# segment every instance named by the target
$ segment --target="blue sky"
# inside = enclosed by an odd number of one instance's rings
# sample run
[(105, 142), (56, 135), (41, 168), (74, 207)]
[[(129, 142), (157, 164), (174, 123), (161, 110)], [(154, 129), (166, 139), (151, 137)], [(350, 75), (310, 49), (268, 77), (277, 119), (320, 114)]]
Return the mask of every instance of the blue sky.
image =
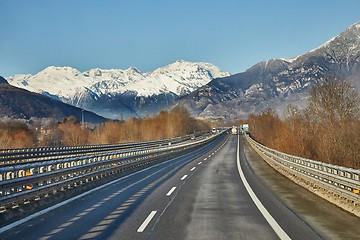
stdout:
[(36, 73), (50, 65), (74, 67), (81, 71), (97, 67), (106, 69), (115, 68), (125, 69), (134, 66), (145, 72), (150, 71), (178, 60), (210, 62), (231, 73), (237, 73), (245, 70), (260, 61), (278, 57), (291, 58), (315, 48), (344, 30), (353, 23), (360, 21), (360, 0), (304, 0), (300, 1), (284, 0), (183, 0), (61, 0), (0, 0), (1, 17), (0, 26), (0, 75), (7, 76), (22, 73)]

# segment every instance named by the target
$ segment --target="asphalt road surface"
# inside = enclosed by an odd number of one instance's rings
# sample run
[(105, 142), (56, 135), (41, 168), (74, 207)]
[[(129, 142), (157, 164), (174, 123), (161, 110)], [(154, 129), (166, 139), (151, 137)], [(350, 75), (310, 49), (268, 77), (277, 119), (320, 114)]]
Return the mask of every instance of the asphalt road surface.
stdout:
[[(112, 183), (39, 216), (35, 217), (24, 223), (1, 233), (0, 239), (132, 239), (197, 239), (307, 239), (355, 239), (360, 236), (351, 226), (359, 227), (359, 219), (327, 203), (278, 174), (262, 161), (241, 138), (231, 136), (196, 151), (121, 178)], [(325, 212), (327, 217), (334, 220), (323, 219)], [(342, 221), (337, 224), (337, 215)]]

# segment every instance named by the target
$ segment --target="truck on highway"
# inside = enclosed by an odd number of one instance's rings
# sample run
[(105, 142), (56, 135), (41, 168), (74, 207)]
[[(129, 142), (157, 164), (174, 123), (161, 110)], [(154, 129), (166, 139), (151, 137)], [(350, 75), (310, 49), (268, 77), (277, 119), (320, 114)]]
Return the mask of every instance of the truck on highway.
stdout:
[(233, 126), (231, 132), (233, 135), (237, 135), (238, 131), (237, 132), (237, 127)]

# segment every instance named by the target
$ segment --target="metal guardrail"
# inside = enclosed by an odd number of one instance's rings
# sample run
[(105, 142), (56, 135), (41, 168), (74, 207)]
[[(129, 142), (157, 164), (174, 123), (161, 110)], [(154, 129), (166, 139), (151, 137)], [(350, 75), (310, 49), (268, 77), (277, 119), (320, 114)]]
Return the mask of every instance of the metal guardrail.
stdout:
[(192, 135), (185, 136), (169, 139), (141, 142), (136, 142), (120, 144), (94, 145), (77, 146), (55, 147), (22, 148), (14, 149), (0, 149), (0, 166), (14, 165), (31, 162), (50, 160), (62, 158), (76, 157), (86, 155), (99, 153), (104, 152), (116, 151), (124, 149), (139, 147), (143, 147), (148, 146), (148, 147), (171, 143), (175, 143), (190, 139)]
[(163, 157), (179, 154), (198, 148), (217, 139), (226, 132), (219, 134), (201, 137), (196, 140), (187, 141), (187, 139), (177, 143), (154, 146), (137, 149), (131, 149), (93, 155), (52, 160), (40, 162), (34, 162), (4, 167), (0, 167), (0, 176), (4, 177), (0, 184), (0, 208), (4, 209), (40, 196), (52, 193), (61, 190), (74, 187), (112, 174), (122, 172), (131, 169), (144, 166)]
[(246, 134), (245, 133), (246, 138), (252, 147), (258, 152), (277, 165), (295, 174), (300, 175), (304, 179), (321, 186), (329, 191), (333, 192), (346, 199), (358, 204), (360, 199), (360, 170), (324, 163), (283, 153), (265, 146), (257, 142)]

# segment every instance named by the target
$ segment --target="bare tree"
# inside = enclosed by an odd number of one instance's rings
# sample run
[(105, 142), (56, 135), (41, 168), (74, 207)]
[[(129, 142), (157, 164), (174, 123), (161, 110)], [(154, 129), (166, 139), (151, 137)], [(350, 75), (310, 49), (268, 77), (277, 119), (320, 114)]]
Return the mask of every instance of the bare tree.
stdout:
[(337, 79), (334, 75), (328, 77), (318, 85), (311, 89), (306, 110), (306, 116), (309, 126), (313, 130), (311, 138), (313, 139), (313, 147), (319, 160), (339, 165), (355, 167), (359, 167), (358, 159), (360, 138), (356, 130), (360, 124), (360, 100), (359, 93), (347, 82), (341, 79)]
[(308, 101), (308, 105), (306, 111), (307, 115), (313, 120), (318, 121), (327, 121), (332, 124), (339, 121), (349, 120), (354, 119), (358, 119), (360, 111), (359, 106), (360, 101), (358, 92), (353, 88), (350, 84), (343, 80), (337, 80), (335, 76), (329, 76), (325, 81), (318, 85), (313, 87), (310, 91), (310, 95)]
[(26, 123), (20, 120), (10, 119), (4, 121), (0, 121), (0, 148), (14, 148), (29, 147), (33, 146), (34, 143), (34, 139), (33, 134)]
[(73, 124), (69, 123), (63, 123), (59, 125), (59, 129), (63, 132), (62, 137), (62, 143), (69, 146), (79, 146), (88, 144), (89, 130), (78, 123)]

